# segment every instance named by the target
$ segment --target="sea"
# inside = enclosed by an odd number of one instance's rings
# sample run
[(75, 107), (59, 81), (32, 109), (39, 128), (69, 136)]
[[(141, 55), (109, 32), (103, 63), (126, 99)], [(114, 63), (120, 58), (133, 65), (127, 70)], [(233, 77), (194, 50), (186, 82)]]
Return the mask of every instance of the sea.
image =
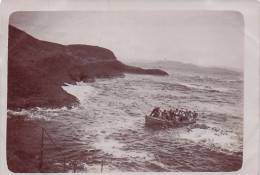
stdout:
[[(126, 74), (121, 77), (98, 79), (90, 83), (79, 82), (75, 85), (68, 84), (62, 88), (79, 99), (80, 104), (69, 109), (65, 107), (56, 109), (38, 108), (16, 111), (9, 110), (8, 113), (14, 115), (25, 115), (24, 123), (24, 149), (38, 154), (39, 160), (42, 132), (43, 127), (45, 131), (43, 146), (43, 168), (47, 172), (63, 172), (65, 159), (65, 172), (154, 172), (222, 172), (237, 171), (242, 167), (243, 159), (243, 73), (221, 69), (199, 68), (193, 69), (188, 66), (178, 70), (169, 68), (161, 69), (167, 71), (170, 76), (160, 76), (136, 74)], [(173, 127), (145, 127), (145, 115), (149, 115), (156, 105), (163, 110), (176, 109), (195, 111), (199, 114), (196, 123), (187, 126)]]

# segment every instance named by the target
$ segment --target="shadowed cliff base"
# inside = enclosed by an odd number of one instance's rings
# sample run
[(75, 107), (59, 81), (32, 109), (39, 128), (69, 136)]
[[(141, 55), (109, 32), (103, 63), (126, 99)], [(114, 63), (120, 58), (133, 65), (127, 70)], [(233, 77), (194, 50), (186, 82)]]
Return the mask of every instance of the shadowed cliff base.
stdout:
[(13, 109), (37, 107), (42, 107), (55, 108), (64, 106), (71, 107), (79, 103), (78, 99), (62, 89), (64, 83), (74, 84), (79, 81), (88, 82), (94, 81), (97, 78), (109, 78), (118, 76), (122, 76), (126, 73), (158, 75), (169, 75), (165, 72), (157, 69), (144, 69), (126, 65), (117, 60), (113, 52), (107, 49), (95, 46), (83, 45), (67, 45), (69, 46), (39, 40), (16, 28), (10, 25), (9, 26), (8, 60), (8, 109)]

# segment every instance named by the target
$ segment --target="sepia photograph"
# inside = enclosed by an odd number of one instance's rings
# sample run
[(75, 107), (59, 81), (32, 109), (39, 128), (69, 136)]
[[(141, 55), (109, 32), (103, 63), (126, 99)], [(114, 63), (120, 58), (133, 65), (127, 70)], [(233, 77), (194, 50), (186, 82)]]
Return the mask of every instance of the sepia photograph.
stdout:
[(228, 10), (152, 10), (142, 11), (15, 11), (9, 16), (8, 36), (8, 49), (6, 159), (8, 168), (13, 173), (112, 173), (135, 172), (232, 172), (239, 171), (243, 165), (244, 119), (244, 17), (240, 12)]

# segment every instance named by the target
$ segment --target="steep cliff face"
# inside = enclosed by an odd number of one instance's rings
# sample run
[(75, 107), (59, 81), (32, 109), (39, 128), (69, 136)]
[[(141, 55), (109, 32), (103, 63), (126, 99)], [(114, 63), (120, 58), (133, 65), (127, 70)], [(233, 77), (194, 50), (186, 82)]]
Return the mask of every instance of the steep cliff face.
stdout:
[(128, 66), (118, 61), (112, 51), (101, 47), (84, 45), (67, 45), (69, 46), (39, 40), (12, 26), (9, 26), (8, 62), (8, 108), (24, 108), (40, 106), (41, 107), (52, 107), (71, 106), (78, 103), (78, 99), (65, 91), (60, 87), (66, 83), (74, 84), (78, 81), (82, 81), (86, 82), (93, 81), (95, 78), (121, 76), (124, 72), (160, 75), (167, 75), (167, 73), (159, 70), (145, 70), (140, 68)]

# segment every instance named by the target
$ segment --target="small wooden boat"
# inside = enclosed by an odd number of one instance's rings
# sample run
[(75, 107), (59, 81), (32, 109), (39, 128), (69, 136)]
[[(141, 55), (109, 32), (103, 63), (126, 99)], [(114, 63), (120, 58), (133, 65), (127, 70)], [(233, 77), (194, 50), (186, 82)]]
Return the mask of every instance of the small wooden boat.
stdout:
[(164, 118), (160, 117), (154, 117), (146, 115), (145, 118), (145, 125), (148, 126), (160, 125), (164, 127), (175, 127), (187, 125), (191, 124), (196, 122), (196, 118), (194, 119), (188, 120), (184, 120), (180, 122), (176, 121), (168, 120)]

